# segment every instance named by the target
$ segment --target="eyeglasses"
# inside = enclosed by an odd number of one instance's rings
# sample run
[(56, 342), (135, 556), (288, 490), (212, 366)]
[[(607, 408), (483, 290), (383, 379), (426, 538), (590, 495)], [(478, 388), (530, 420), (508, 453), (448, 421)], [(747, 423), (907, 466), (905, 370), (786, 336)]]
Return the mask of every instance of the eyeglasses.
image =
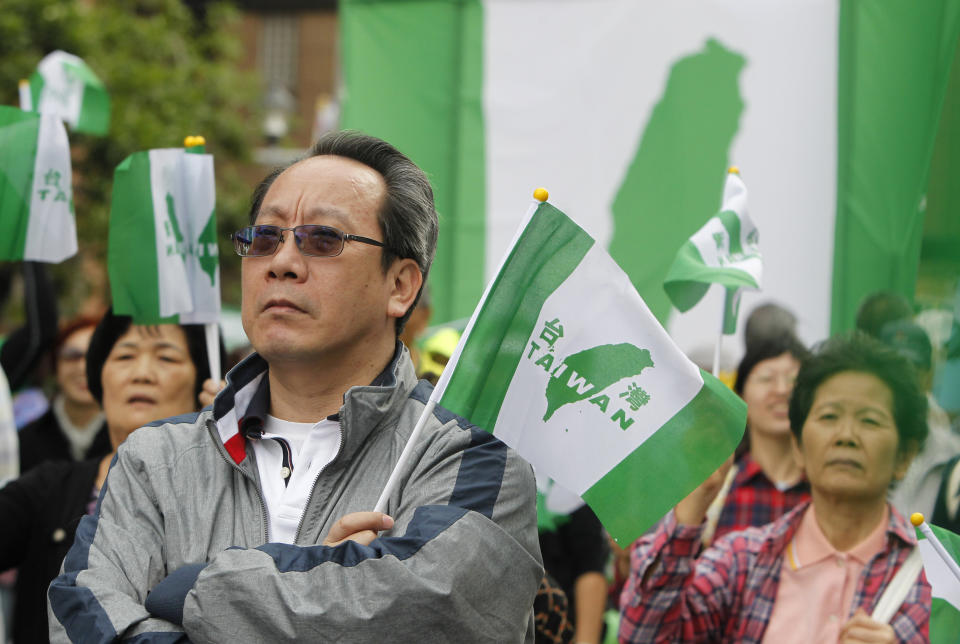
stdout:
[(274, 254), (284, 239), (283, 231), (293, 231), (296, 246), (303, 255), (319, 257), (333, 257), (341, 254), (346, 241), (354, 241), (385, 248), (385, 243), (370, 238), (346, 233), (333, 227), (320, 225), (301, 225), (293, 227), (281, 227), (273, 225), (257, 225), (244, 228), (230, 235), (237, 254), (243, 257), (251, 257), (268, 256)]

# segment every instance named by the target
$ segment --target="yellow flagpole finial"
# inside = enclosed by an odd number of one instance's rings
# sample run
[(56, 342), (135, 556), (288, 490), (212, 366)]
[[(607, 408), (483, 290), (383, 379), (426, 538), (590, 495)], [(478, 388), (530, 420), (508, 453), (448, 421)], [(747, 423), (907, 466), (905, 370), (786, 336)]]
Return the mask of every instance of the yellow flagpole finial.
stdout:
[(20, 79), (18, 83), (19, 88), (20, 87), (24, 87), (29, 85), (29, 81), (26, 79)]
[(184, 138), (184, 146), (187, 152), (198, 154), (205, 154), (205, 139), (203, 136), (195, 135), (191, 135)]
[(911, 524), (918, 528), (925, 520), (923, 513), (916, 512), (918, 513), (913, 513), (910, 517)]
[(728, 174), (733, 174), (740, 175), (740, 170), (738, 166), (730, 166), (728, 170)]
[(542, 203), (547, 201), (549, 194), (546, 189), (541, 187), (536, 189), (533, 194), (534, 199)]

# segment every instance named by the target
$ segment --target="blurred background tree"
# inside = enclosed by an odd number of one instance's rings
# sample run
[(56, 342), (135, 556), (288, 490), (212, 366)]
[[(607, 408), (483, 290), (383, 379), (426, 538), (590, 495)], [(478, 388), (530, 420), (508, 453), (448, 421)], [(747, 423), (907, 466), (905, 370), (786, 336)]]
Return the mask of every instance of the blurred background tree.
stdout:
[[(243, 48), (237, 35), (240, 13), (228, 2), (184, 3), (179, 0), (3, 0), (0, 22), (0, 103), (18, 106), (18, 80), (29, 77), (44, 56), (57, 48), (82, 57), (102, 80), (111, 98), (110, 134), (101, 138), (70, 132), (73, 160), (74, 198), (80, 248), (78, 256), (52, 268), (60, 299), (62, 317), (110, 303), (105, 280), (107, 230), (114, 168), (130, 153), (151, 148), (182, 146), (185, 135), (200, 134), (207, 138), (207, 151), (214, 155), (217, 180), (217, 212), (221, 255), (233, 254), (225, 233), (239, 227), (245, 218), (251, 188), (240, 172), (258, 138), (260, 82), (257, 74), (239, 68)], [(239, 303), (239, 261), (220, 263), (224, 303)]]

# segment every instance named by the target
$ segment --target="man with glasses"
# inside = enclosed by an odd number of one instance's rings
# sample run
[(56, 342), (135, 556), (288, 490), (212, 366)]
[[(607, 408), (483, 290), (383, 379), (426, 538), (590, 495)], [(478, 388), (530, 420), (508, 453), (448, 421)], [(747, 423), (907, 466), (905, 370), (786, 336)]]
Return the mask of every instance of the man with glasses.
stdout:
[(384, 513), (372, 511), (429, 396), (430, 385), (416, 380), (407, 349), (396, 340), (418, 297), (434, 255), (438, 224), (430, 185), (421, 170), (385, 141), (352, 132), (322, 137), (307, 158), (268, 176), (254, 192), (249, 226), (231, 236), (242, 263), (242, 324), (256, 352), (232, 370), (211, 409), (136, 431), (119, 451), (95, 514), (82, 522), (61, 576), (50, 586), (51, 638), (104, 640), (141, 635), (173, 642), (182, 630), (193, 641), (533, 641), (532, 600), (542, 574), (536, 528), (535, 487), (530, 467), (496, 439), (439, 407), (430, 417)]

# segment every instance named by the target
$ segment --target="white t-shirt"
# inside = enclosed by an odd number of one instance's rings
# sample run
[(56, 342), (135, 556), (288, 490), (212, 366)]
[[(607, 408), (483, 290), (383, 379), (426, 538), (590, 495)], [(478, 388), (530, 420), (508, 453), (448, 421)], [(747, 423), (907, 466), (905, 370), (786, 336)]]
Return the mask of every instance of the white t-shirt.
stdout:
[[(286, 421), (267, 415), (262, 439), (252, 441), (268, 516), (268, 539), (272, 542), (294, 543), (304, 509), (320, 473), (339, 451), (341, 442), (341, 430), (338, 422), (325, 419), (315, 423), (299, 423)], [(290, 446), (285, 460), (284, 445)]]

